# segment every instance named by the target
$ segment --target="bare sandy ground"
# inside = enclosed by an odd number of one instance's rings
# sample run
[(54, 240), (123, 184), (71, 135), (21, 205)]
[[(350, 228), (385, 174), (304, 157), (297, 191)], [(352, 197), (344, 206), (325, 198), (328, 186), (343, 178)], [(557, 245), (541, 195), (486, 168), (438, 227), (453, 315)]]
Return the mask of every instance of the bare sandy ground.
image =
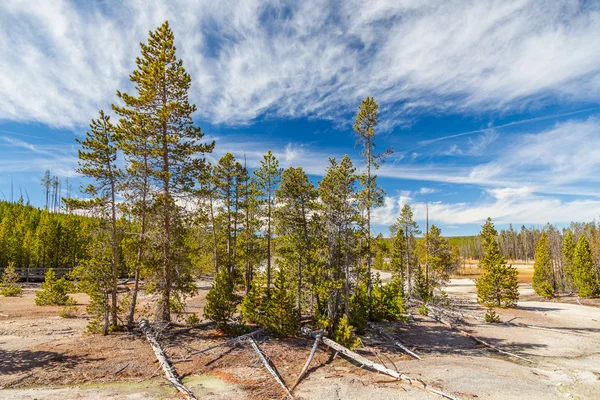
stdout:
[[(386, 323), (384, 328), (423, 358), (416, 361), (390, 347), (374, 334), (366, 334), (362, 339), (369, 348), (376, 349), (386, 364), (458, 398), (513, 399), (600, 399), (600, 308), (594, 307), (599, 302), (588, 300), (580, 305), (572, 298), (548, 302), (536, 296), (527, 282), (520, 285), (523, 300), (516, 309), (498, 310), (503, 324), (486, 324), (481, 320), (486, 310), (477, 305), (473, 279), (453, 279), (445, 290), (456, 304), (456, 310), (468, 314), (462, 329), (493, 345), (531, 360), (527, 362), (496, 353), (444, 325), (419, 316), (413, 309), (414, 321), (407, 323)], [(0, 298), (0, 321), (0, 388), (0, 399), (158, 399), (179, 398), (176, 392), (165, 383), (160, 374), (153, 375), (157, 366), (152, 353), (143, 338), (126, 334), (103, 337), (83, 333), (87, 321), (83, 310), (76, 319), (61, 319), (56, 316), (59, 307), (33, 307), (33, 289), (29, 289), (22, 298)], [(184, 381), (202, 399), (282, 398), (283, 394), (246, 345), (231, 349), (223, 348), (203, 355), (192, 362), (177, 364), (178, 371), (185, 376)], [(421, 389), (363, 369), (340, 357), (333, 359), (327, 349), (321, 349), (317, 354), (308, 375), (296, 391), (298, 399), (431, 399), (439, 397)], [(310, 350), (310, 341), (299, 338), (283, 341), (272, 339), (261, 344), (289, 385), (294, 381)], [(162, 339), (170, 355), (176, 360), (192, 348), (202, 348), (222, 341), (223, 337), (214, 332), (193, 331), (185, 335)], [(189, 310), (201, 315), (209, 282), (203, 281), (199, 295), (189, 300)], [(82, 310), (87, 299), (78, 295)], [(363, 351), (363, 355), (375, 360), (371, 352)], [(531, 325), (541, 329), (525, 327), (521, 324)]]

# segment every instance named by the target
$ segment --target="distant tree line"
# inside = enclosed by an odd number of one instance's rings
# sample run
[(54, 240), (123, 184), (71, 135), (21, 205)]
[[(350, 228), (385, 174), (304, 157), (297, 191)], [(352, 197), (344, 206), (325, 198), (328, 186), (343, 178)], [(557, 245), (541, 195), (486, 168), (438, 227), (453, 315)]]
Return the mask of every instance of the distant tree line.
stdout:
[[(589, 297), (600, 296), (600, 226), (594, 222), (588, 223), (572, 223), (561, 231), (549, 223), (542, 228), (522, 228), (518, 234), (511, 227), (498, 233), (489, 217), (478, 237), (457, 237), (449, 239), (467, 253), (465, 259), (479, 259), (479, 265), (483, 270), (485, 276), (477, 281), (478, 291), (481, 303), (492, 306), (513, 306), (518, 298), (517, 287), (517, 272), (506, 259), (527, 261), (534, 260), (534, 272), (532, 283), (534, 289), (540, 296), (551, 297), (561, 294), (577, 293), (581, 297)], [(492, 286), (496, 287), (493, 296), (490, 291)]]
[(90, 218), (66, 213), (51, 213), (47, 210), (43, 210), (24, 204), (21, 200), (14, 203), (0, 200), (0, 269), (7, 267), (9, 262), (13, 262), (15, 268), (74, 268), (80, 259), (85, 258), (88, 240), (87, 233), (93, 222)]
[[(497, 236), (497, 240), (501, 254), (508, 260), (515, 261), (522, 261), (526, 263), (532, 262), (535, 257), (535, 253), (538, 242), (544, 231), (549, 237), (550, 246), (554, 248), (554, 253), (559, 254), (564, 234), (569, 231), (577, 238), (583, 233), (590, 243), (597, 241), (599, 226), (595, 221), (586, 223), (578, 222), (573, 222), (567, 227), (560, 229), (550, 224), (547, 224), (541, 227), (527, 227), (523, 225), (517, 232), (510, 223), (509, 229), (501, 229)], [(486, 249), (482, 247), (481, 236), (456, 236), (447, 238), (451, 243), (458, 247), (462, 258), (466, 259), (477, 260), (482, 258)]]

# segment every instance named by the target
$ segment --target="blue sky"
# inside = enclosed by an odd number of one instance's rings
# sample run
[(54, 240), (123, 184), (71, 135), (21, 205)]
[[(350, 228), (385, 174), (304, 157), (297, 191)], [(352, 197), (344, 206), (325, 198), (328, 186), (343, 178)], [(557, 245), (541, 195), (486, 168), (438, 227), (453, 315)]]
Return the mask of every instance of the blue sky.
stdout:
[(476, 234), (483, 220), (490, 215), (500, 226), (588, 221), (600, 217), (600, 81), (600, 2), (559, 0), (547, 2), (528, 0), (500, 1), (318, 1), (286, 2), (264, 1), (148, 1), (138, 0), (86, 2), (53, 0), (34, 2), (8, 0), (0, 3), (0, 191), (9, 199), (11, 177), (15, 196), (26, 192), (35, 206), (44, 204), (39, 180), (46, 169), (77, 186), (80, 180), (74, 171), (77, 161), (75, 137), (82, 136), (99, 109), (109, 110), (117, 89), (132, 90), (128, 78), (147, 32), (168, 19), (175, 34), (178, 53), (193, 81), (190, 98), (199, 108), (194, 118), (209, 138), (217, 140), (214, 159), (230, 151), (254, 167), (266, 149), (272, 149), (284, 166), (303, 166), (318, 182), (329, 157), (347, 154), (361, 167), (351, 126), (361, 99), (373, 95), (381, 108), (377, 144), (381, 151), (392, 145), (396, 151), (377, 173), (386, 194), (385, 205), (375, 212), (375, 232), (385, 232), (403, 204), (410, 203), (420, 224), (424, 226), (426, 198), (431, 222), (441, 226), (445, 235)]

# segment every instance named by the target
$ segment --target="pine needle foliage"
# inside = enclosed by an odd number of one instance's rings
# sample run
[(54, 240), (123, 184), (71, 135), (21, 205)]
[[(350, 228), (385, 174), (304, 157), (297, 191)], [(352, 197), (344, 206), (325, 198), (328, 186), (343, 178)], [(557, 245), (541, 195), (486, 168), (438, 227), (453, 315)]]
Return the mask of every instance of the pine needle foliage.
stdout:
[(548, 297), (553, 297), (555, 293), (553, 285), (554, 279), (552, 271), (550, 252), (548, 241), (548, 237), (544, 231), (539, 239), (535, 255), (534, 270), (532, 281), (532, 285), (536, 293), (541, 296)]
[(59, 279), (56, 278), (54, 270), (51, 267), (46, 273), (44, 282), (41, 286), (41, 290), (36, 291), (35, 304), (39, 306), (48, 305), (65, 305), (73, 303), (74, 301), (68, 294), (69, 291), (72, 285), (63, 276)]
[(287, 281), (285, 272), (280, 269), (277, 274), (271, 294), (268, 300), (267, 317), (265, 323), (266, 328), (273, 334), (277, 336), (288, 336), (292, 335), (298, 330), (299, 324), (298, 312), (295, 306), (295, 296)]
[(93, 181), (85, 188), (84, 192), (92, 197), (87, 200), (72, 199), (67, 203), (70, 209), (83, 209), (94, 214), (98, 218), (107, 222), (104, 228), (110, 232), (110, 239), (105, 242), (111, 250), (111, 255), (109, 261), (109, 266), (112, 276), (109, 286), (111, 303), (110, 304), (111, 324), (116, 326), (118, 305), (117, 292), (117, 283), (119, 272), (117, 227), (117, 202), (116, 198), (119, 187), (119, 182), (122, 177), (122, 171), (116, 166), (117, 150), (115, 143), (116, 130), (109, 117), (101, 109), (98, 119), (92, 119), (89, 130), (83, 140), (76, 139), (82, 148), (78, 150), (79, 166), (76, 171)]
[(489, 307), (515, 307), (519, 297), (518, 287), (517, 270), (511, 266), (507, 266), (504, 257), (501, 256), (498, 245), (495, 238), (497, 234), (490, 217), (482, 227), (481, 237), (482, 245), (487, 245), (486, 254), (480, 262), (480, 266), (483, 270), (483, 274), (480, 278), (476, 280), (476, 286), (479, 303)]
[(345, 347), (352, 349), (357, 348), (360, 344), (360, 339), (355, 336), (352, 331), (353, 327), (349, 322), (348, 316), (345, 314), (340, 318), (335, 334), (335, 341)]
[(372, 321), (391, 321), (402, 320), (406, 311), (404, 299), (404, 293), (401, 280), (399, 278), (395, 277), (384, 286), (382, 283), (378, 273), (373, 280), (372, 305)]
[(372, 260), (371, 237), (371, 215), (373, 209), (382, 205), (384, 192), (377, 184), (377, 177), (373, 172), (379, 168), (379, 162), (384, 160), (387, 153), (380, 155), (375, 154), (375, 129), (378, 124), (378, 106), (373, 97), (368, 97), (361, 101), (353, 128), (356, 134), (357, 140), (356, 144), (362, 147), (362, 153), (363, 160), (366, 165), (366, 169), (359, 177), (363, 190), (358, 193), (359, 205), (360, 209), (364, 211), (365, 216), (363, 224), (363, 228), (366, 241), (367, 292), (369, 307), (369, 314), (372, 315), (372, 288), (371, 275)]
[(364, 281), (359, 283), (350, 299), (349, 315), (348, 316), (349, 322), (356, 328), (357, 332), (362, 333), (365, 331), (369, 318), (369, 307), (367, 289), (366, 283)]
[(500, 322), (500, 318), (493, 308), (489, 308), (486, 313), (484, 318), (485, 322), (490, 323), (498, 323)]
[(268, 303), (266, 296), (266, 279), (264, 274), (260, 273), (256, 273), (252, 281), (250, 290), (241, 302), (241, 312), (242, 316), (245, 321), (254, 323), (258, 325), (264, 325), (267, 318), (266, 314), (266, 310)]
[(274, 202), (275, 198), (275, 191), (281, 180), (283, 169), (279, 167), (279, 162), (269, 149), (260, 162), (260, 167), (254, 171), (257, 186), (263, 198), (263, 216), (266, 220), (265, 235), (267, 242), (267, 284), (266, 289), (268, 297), (270, 295), (272, 276), (272, 223), (273, 213), (275, 206)]
[(233, 283), (225, 269), (221, 269), (215, 278), (213, 285), (209, 291), (206, 298), (206, 305), (204, 309), (204, 317), (217, 323), (217, 328), (221, 330), (226, 330), (228, 324), (232, 319), (237, 309), (238, 299), (234, 292), (234, 288)]
[[(78, 281), (77, 289), (90, 297), (90, 302), (86, 307), (86, 312), (90, 316), (90, 320), (86, 328), (88, 332), (107, 335), (112, 330), (116, 329), (116, 324), (109, 320), (109, 316), (113, 309), (111, 302), (111, 295), (113, 287), (112, 260), (112, 255), (110, 251), (110, 246), (106, 245), (109, 240), (107, 231), (102, 229), (96, 229), (91, 241), (89, 250), (90, 258), (81, 261), (78, 267), (74, 270), (72, 274)], [(118, 312), (118, 304), (113, 311)]]
[(433, 286), (429, 285), (426, 278), (423, 268), (420, 265), (416, 272), (413, 290), (413, 294), (422, 301), (427, 302), (431, 301), (433, 297)]
[(589, 243), (583, 234), (581, 235), (574, 250), (572, 269), (573, 271), (573, 278), (574, 284), (577, 289), (579, 297), (592, 297), (600, 295), (600, 291), (598, 287), (598, 281), (595, 275), (593, 259)]
[(574, 289), (573, 264), (574, 252), (575, 248), (574, 235), (569, 229), (565, 234), (563, 238), (562, 247), (562, 251), (565, 273), (566, 282), (565, 283), (566, 288), (570, 290)]
[(15, 269), (15, 262), (9, 262), (8, 266), (4, 270), (1, 278), (0, 279), (0, 295), (8, 297), (12, 297), (20, 295), (22, 293), (22, 289), (18, 282), (19, 277)]

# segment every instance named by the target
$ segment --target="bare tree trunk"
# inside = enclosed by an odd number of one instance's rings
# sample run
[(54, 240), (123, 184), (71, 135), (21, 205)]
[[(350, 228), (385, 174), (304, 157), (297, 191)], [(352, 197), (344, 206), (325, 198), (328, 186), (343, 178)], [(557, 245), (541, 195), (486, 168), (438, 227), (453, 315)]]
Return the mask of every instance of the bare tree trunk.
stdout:
[(210, 208), (210, 213), (212, 229), (213, 239), (213, 253), (214, 261), (215, 273), (219, 273), (218, 257), (217, 238), (217, 234), (214, 220), (213, 199), (212, 194), (213, 193), (209, 194)]
[[(163, 187), (164, 191), (163, 196), (163, 220), (164, 226), (163, 261), (162, 291), (161, 308), (161, 320), (164, 322), (170, 322), (170, 299), (171, 291), (170, 260), (171, 238), (171, 215), (169, 169), (169, 156), (167, 138), (167, 126), (165, 121), (162, 125), (163, 131), (163, 171), (164, 175), (163, 182)], [(166, 104), (166, 99), (163, 100)]]
[(151, 327), (146, 319), (141, 319), (139, 324), (140, 328), (145, 335), (153, 350), (166, 376), (166, 379), (180, 392), (188, 399), (198, 399), (188, 388), (184, 386), (179, 377), (177, 372), (164, 352), (164, 351), (158, 342)]
[(136, 267), (134, 277), (134, 285), (131, 304), (129, 312), (128, 321), (128, 326), (132, 327), (135, 316), (135, 311), (139, 286), (140, 271), (143, 258), (144, 244), (145, 235), (146, 217), (146, 191), (144, 188), (144, 192), (142, 198), (143, 203), (143, 207), (141, 219), (141, 223), (137, 256), (136, 261)]
[(367, 174), (367, 245), (367, 281), (368, 303), (368, 315), (369, 319), (372, 319), (372, 288), (371, 265), (371, 204), (371, 166), (372, 162), (371, 155), (371, 139), (369, 139), (368, 144)]
[(269, 173), (268, 180), (269, 178), (268, 189), (268, 205), (267, 232), (267, 296), (270, 296), (271, 280), (271, 189), (272, 191), (270, 168)]
[[(111, 245), (112, 251), (112, 275), (113, 281), (111, 287), (111, 292), (112, 302), (111, 313), (112, 325), (115, 326), (118, 324), (117, 317), (117, 285), (118, 277), (117, 254), (117, 239), (116, 216), (115, 191), (115, 185), (114, 178), (111, 177), (111, 213), (112, 241)], [(109, 172), (110, 170), (110, 164), (109, 166)]]
[(245, 286), (246, 294), (250, 291), (251, 287), (251, 281), (252, 277), (250, 263), (250, 224), (249, 219), (250, 203), (249, 188), (248, 171), (246, 165), (246, 156), (244, 153), (245, 189), (245, 223), (246, 245), (246, 254), (245, 277)]
[(421, 360), (421, 358), (415, 353), (410, 350), (396, 339), (391, 336), (388, 334), (381, 328), (374, 324), (369, 322), (368, 326), (373, 329), (381, 336), (385, 339), (389, 341), (402, 350), (414, 358), (417, 359)]
[(426, 247), (426, 260), (425, 264), (426, 272), (425, 270), (426, 286), (427, 290), (429, 291), (429, 230), (428, 209), (428, 202), (426, 198), (426, 231), (425, 235)]

